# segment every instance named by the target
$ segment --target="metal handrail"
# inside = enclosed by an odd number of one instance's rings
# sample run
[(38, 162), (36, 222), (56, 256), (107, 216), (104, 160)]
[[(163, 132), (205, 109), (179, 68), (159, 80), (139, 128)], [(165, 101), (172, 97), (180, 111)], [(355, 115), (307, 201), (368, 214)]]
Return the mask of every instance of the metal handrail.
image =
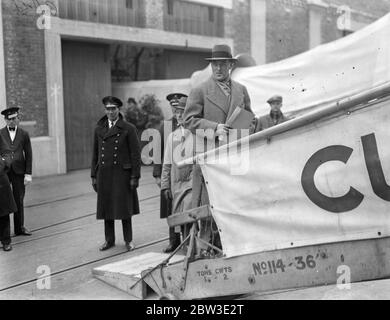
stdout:
[(375, 100), (376, 102), (383, 98), (389, 98), (390, 94), (390, 82), (388, 81), (376, 87), (340, 100), (316, 110), (307, 113), (298, 117), (251, 135), (245, 137), (241, 139), (222, 146), (179, 162), (178, 167), (180, 168), (186, 165), (195, 164), (201, 162), (202, 160), (219, 152), (227, 150), (231, 148), (236, 148), (245, 143), (246, 144), (261, 140), (265, 140), (281, 133), (304, 126), (331, 115), (340, 112), (345, 111), (353, 107), (370, 102)]

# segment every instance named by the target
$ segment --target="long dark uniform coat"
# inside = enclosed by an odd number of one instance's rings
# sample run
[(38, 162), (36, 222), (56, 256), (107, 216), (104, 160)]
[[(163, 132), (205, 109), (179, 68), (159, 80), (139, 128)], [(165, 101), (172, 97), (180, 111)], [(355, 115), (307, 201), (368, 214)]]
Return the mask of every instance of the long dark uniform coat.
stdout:
[(17, 209), (12, 192), (9, 179), (8, 180), (7, 172), (10, 167), (11, 163), (11, 158), (4, 156), (0, 156), (0, 217), (6, 216), (16, 211)]
[(97, 179), (97, 219), (114, 220), (122, 220), (130, 218), (133, 215), (140, 214), (138, 198), (136, 189), (130, 190), (130, 178), (140, 178), (140, 168), (141, 164), (140, 147), (136, 129), (133, 125), (123, 120), (122, 114), (119, 118), (114, 127), (109, 130), (107, 116), (105, 116), (98, 121), (94, 136), (93, 156), (91, 170), (91, 177)]

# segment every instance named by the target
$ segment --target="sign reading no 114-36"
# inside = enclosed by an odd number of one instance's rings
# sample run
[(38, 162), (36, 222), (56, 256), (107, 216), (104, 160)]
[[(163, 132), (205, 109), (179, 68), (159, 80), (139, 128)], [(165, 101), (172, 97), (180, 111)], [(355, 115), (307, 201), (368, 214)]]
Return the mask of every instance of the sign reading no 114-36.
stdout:
[(258, 262), (252, 264), (254, 275), (261, 275), (263, 276), (268, 274), (274, 274), (282, 272), (285, 272), (288, 267), (294, 267), (298, 270), (304, 270), (308, 268), (312, 269), (316, 267), (315, 257), (311, 255), (304, 256), (300, 256), (294, 257), (294, 262), (287, 264), (281, 259)]

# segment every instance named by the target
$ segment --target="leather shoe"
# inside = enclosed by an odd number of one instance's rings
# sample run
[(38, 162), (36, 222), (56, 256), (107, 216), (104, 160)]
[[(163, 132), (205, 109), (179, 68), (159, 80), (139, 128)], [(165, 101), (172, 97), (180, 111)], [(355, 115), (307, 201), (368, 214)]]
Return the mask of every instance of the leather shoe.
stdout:
[(125, 244), (127, 251), (131, 251), (135, 249), (135, 246), (133, 242), (132, 241), (130, 242), (126, 242)]
[(16, 237), (17, 236), (21, 235), (26, 236), (31, 236), (32, 234), (28, 229), (24, 228), (23, 228), (21, 232), (15, 232)]
[(100, 251), (104, 251), (110, 249), (110, 248), (116, 246), (114, 245), (116, 244), (112, 243), (105, 242), (99, 249)]
[(12, 248), (11, 244), (6, 244), (8, 245), (3, 245), (3, 250), (6, 251), (11, 251), (12, 249)]
[(163, 251), (163, 253), (170, 253), (174, 251), (179, 245), (180, 244), (170, 243)]

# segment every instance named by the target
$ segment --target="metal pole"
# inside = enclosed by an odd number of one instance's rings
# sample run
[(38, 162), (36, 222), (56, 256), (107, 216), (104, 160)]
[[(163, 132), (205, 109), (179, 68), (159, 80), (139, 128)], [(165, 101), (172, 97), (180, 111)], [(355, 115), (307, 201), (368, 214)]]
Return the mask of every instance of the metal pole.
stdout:
[(185, 160), (178, 163), (178, 167), (180, 168), (186, 165), (198, 163), (204, 158), (233, 147), (240, 146), (243, 142), (251, 144), (256, 141), (264, 140), (281, 133), (307, 125), (332, 114), (343, 111), (346, 111), (351, 108), (359, 105), (383, 98), (390, 95), (390, 82), (385, 82), (385, 83), (376, 87), (349, 97), (341, 99), (331, 104), (298, 117), (262, 131), (248, 136), (242, 139), (209, 151), (207, 152)]

